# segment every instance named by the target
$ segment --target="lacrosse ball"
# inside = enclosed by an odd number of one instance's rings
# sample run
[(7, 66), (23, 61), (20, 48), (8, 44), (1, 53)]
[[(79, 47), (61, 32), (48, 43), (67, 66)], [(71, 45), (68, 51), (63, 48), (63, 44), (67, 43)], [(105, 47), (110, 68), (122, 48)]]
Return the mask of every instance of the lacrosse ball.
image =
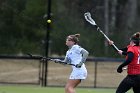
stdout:
[(47, 23), (51, 23), (51, 20), (49, 19), (48, 18)]

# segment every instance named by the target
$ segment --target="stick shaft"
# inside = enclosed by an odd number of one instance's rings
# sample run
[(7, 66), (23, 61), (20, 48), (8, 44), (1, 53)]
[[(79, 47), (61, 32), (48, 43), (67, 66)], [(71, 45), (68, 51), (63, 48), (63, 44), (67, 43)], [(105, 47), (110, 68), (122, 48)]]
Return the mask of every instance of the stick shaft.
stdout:
[[(98, 27), (97, 26), (97, 31), (98, 31), (102, 34), (103, 34), (104, 37), (109, 41), (110, 41), (109, 37)], [(115, 44), (110, 45), (118, 52), (119, 50), (116, 46)]]
[(30, 54), (27, 54), (30, 56), (28, 57), (35, 58), (39, 59), (43, 61), (49, 60), (52, 61), (56, 63), (64, 64), (68, 65), (77, 66), (74, 64), (70, 64), (65, 62), (59, 61), (60, 62), (55, 62), (56, 61), (52, 58), (48, 58), (41, 56), (34, 55)]
[(49, 59), (49, 60), (54, 62), (57, 63), (69, 65), (76, 66), (75, 64), (72, 64), (61, 61), (55, 62), (55, 59)]

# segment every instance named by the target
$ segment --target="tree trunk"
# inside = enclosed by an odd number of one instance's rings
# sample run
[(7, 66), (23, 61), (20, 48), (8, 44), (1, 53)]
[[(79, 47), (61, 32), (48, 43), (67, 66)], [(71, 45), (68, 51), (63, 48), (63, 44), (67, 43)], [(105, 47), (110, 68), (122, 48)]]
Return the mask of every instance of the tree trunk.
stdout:
[[(109, 3), (108, 5), (109, 1), (110, 0), (104, 0), (104, 4), (105, 8), (104, 12), (105, 14), (104, 13), (105, 23), (104, 27), (105, 29), (105, 33), (108, 37), (109, 33), (109, 26), (108, 28), (109, 22), (109, 14), (108, 16), (109, 12), (109, 9), (108, 11), (109, 7)], [(105, 43), (105, 55), (109, 54), (108, 53), (108, 45), (106, 41), (106, 39), (104, 45)]]
[(124, 9), (123, 15), (124, 13), (123, 20), (124, 18), (123, 28), (124, 26), (123, 30), (124, 34), (124, 38), (125, 42), (127, 42), (131, 35), (131, 34), (135, 33), (131, 30), (133, 29), (133, 25), (135, 21), (136, 16), (137, 4), (137, 0), (128, 0), (128, 1)]
[(117, 0), (111, 0), (111, 10), (110, 15), (111, 13), (110, 20), (110, 30), (113, 35), (114, 29), (115, 31), (116, 19), (116, 12)]

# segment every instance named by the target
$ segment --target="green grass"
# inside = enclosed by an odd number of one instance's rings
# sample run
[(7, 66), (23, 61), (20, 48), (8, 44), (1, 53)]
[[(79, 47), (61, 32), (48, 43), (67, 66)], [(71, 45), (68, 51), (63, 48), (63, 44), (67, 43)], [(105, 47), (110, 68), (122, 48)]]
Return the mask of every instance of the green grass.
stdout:
[[(64, 88), (50, 87), (45, 87), (31, 86), (0, 86), (0, 93), (65, 93), (64, 90)], [(115, 93), (115, 89), (106, 89), (92, 88), (76, 88), (76, 93)], [(130, 92), (126, 92), (129, 93), (134, 93), (132, 91), (128, 91)]]

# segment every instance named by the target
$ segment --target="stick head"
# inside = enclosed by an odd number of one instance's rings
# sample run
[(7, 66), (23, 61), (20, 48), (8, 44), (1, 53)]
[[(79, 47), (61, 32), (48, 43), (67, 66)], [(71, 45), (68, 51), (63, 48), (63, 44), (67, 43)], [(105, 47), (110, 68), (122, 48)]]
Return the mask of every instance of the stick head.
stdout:
[(86, 20), (87, 21), (93, 25), (96, 25), (95, 21), (91, 18), (91, 16), (90, 12), (86, 12), (85, 14), (84, 12), (84, 16)]

